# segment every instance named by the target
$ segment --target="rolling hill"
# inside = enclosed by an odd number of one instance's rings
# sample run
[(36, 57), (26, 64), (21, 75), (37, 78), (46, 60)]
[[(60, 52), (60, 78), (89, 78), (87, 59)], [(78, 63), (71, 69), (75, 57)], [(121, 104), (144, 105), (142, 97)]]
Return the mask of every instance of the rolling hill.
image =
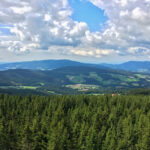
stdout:
[(40, 70), (50, 70), (63, 67), (70, 66), (77, 66), (86, 65), (86, 64), (74, 61), (68, 60), (40, 60), (38, 61), (32, 61), (18, 62), (10, 63), (0, 64), (0, 70), (16, 69), (25, 69)]
[(139, 72), (144, 73), (142, 72), (146, 73), (150, 73), (150, 61), (128, 61), (130, 62), (126, 62), (121, 64), (101, 64), (99, 65), (103, 65), (103, 66), (115, 69), (126, 70), (126, 71)]
[(134, 88), (146, 88), (150, 87), (150, 75), (147, 74), (133, 73), (125, 71), (120, 71), (112, 69), (105, 68), (101, 69), (93, 67), (83, 66), (75, 66), (73, 67), (65, 67), (57, 69), (44, 71), (38, 70), (37, 70), (16, 69), (12, 70), (0, 71), (0, 88), (14, 88), (23, 89), (42, 90), (59, 93), (59, 91), (64, 90), (66, 93), (71, 91), (78, 91), (82, 92), (93, 91), (101, 91), (110, 90), (117, 89), (115, 90)]
[(70, 66), (72, 67), (76, 66), (78, 67), (83, 66), (92, 67), (103, 68), (101, 69), (105, 68), (109, 68), (103, 65), (97, 64), (83, 63), (75, 61), (69, 60), (40, 60), (38, 61), (30, 61), (18, 62), (8, 63), (4, 63), (0, 64), (0, 71), (8, 70), (13, 69), (21, 69), (38, 70), (52, 70)]
[(50, 70), (57, 69), (65, 67), (69, 67), (69, 66), (73, 67), (75, 66), (80, 67), (84, 66), (85, 67), (94, 67), (102, 69), (112, 68), (113, 69), (129, 71), (135, 72), (146, 73), (150, 73), (150, 61), (131, 61), (120, 64), (107, 64), (105, 63), (97, 64), (83, 63), (75, 61), (67, 60), (41, 60), (37, 61), (27, 61), (23, 62), (5, 63), (0, 64), (0, 69), (1, 71), (5, 70), (14, 69), (23, 69), (40, 70)]

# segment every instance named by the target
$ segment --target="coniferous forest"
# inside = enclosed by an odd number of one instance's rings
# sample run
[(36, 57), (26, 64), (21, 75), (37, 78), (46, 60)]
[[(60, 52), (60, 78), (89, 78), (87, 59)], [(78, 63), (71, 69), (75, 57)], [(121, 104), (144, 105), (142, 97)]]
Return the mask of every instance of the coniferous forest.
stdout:
[(90, 96), (86, 95), (66, 96), (12, 96), (1, 94), (0, 97), (0, 149), (3, 150), (150, 150), (150, 96), (115, 96), (113, 97), (109, 95), (103, 96)]

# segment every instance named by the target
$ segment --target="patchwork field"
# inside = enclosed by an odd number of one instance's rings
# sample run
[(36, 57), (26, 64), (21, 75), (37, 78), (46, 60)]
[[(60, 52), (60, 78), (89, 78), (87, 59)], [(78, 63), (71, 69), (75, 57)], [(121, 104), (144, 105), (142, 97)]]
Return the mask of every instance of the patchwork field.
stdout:
[(71, 93), (75, 94), (77, 92), (85, 92), (90, 91), (93, 93), (97, 92), (98, 93), (102, 93), (109, 90), (109, 91), (126, 89), (139, 88), (149, 88), (150, 86), (150, 75), (148, 74), (144, 74), (122, 71), (115, 70), (109, 69), (102, 69), (91, 67), (66, 67), (58, 69), (43, 71), (26, 70), (22, 69), (14, 70), (0, 71), (0, 88), (3, 89), (11, 89), (32, 90), (39, 90), (45, 93), (52, 94)]

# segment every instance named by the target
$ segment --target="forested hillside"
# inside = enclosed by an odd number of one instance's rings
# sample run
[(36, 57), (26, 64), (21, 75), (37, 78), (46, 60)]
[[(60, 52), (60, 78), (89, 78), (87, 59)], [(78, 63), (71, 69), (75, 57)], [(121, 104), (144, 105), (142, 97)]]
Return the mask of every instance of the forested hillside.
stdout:
[(24, 69), (41, 70), (51, 70), (66, 67), (72, 67), (76, 66), (81, 67), (81, 66), (92, 67), (107, 69), (105, 68), (111, 68), (119, 70), (123, 70), (135, 72), (141, 72), (150, 73), (150, 61), (130, 61), (119, 64), (111, 64), (103, 63), (97, 64), (87, 63), (83, 63), (81, 62), (64, 59), (56, 60), (50, 59), (52, 60), (44, 60), (30, 61), (16, 62), (4, 63), (0, 63), (0, 70), (17, 69)]
[(46, 71), (36, 70), (16, 69), (12, 70), (0, 71), (0, 90), (3, 89), (15, 89), (27, 89), (39, 91), (43, 93), (43, 91), (47, 93), (62, 94), (74, 94), (78, 92), (79, 93), (104, 93), (105, 91), (109, 92), (109, 91), (126, 89), (137, 88), (149, 88), (150, 86), (150, 75), (148, 74), (143, 74), (117, 70), (105, 68), (101, 68), (82, 66), (76, 66), (72, 67), (67, 67), (51, 70), (44, 70)]
[(48, 97), (40, 96), (24, 96), (26, 97), (16, 96), (0, 95), (0, 149), (5, 150), (124, 150), (149, 150), (150, 146), (150, 97), (142, 96), (83, 96), (52, 96)]
[(3, 71), (1, 70), (17, 69), (24, 69), (41, 70), (51, 70), (65, 67), (72, 66), (70, 67), (79, 66), (96, 67), (99, 68), (108, 68), (102, 65), (98, 64), (83, 63), (75, 61), (63, 59), (58, 60), (54, 60), (50, 59), (52, 60), (44, 60), (30, 61), (16, 62), (4, 63), (0, 63), (0, 70)]
[(0, 70), (16, 69), (26, 69), (41, 70), (50, 70), (63, 67), (70, 66), (79, 66), (86, 65), (79, 62), (68, 60), (40, 60), (38, 61), (30, 61), (20, 62), (8, 63), (0, 64)]

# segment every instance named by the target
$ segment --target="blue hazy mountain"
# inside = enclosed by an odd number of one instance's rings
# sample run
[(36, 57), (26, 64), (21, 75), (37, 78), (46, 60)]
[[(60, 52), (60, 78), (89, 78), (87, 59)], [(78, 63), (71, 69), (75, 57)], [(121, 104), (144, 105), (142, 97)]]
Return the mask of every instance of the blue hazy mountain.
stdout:
[(121, 64), (101, 64), (101, 65), (115, 69), (119, 69), (128, 71), (137, 72), (150, 73), (150, 61), (128, 61), (130, 62), (126, 62)]
[(63, 67), (72, 66), (78, 66), (85, 65), (79, 62), (68, 60), (40, 60), (38, 61), (31, 61), (19, 62), (0, 64), (0, 70), (16, 69), (25, 69), (40, 70), (50, 70)]
[(27, 61), (23, 62), (5, 63), (0, 64), (0, 70), (17, 69), (23, 69), (40, 70), (51, 70), (60, 68), (65, 67), (72, 66), (86, 66), (90, 67), (105, 68), (115, 69), (119, 70), (123, 70), (135, 72), (150, 73), (150, 61), (131, 61), (120, 64), (107, 64), (105, 63), (97, 64), (83, 63), (75, 61), (69, 60), (41, 60), (37, 61)]
[(6, 63), (0, 64), (0, 70), (18, 69), (23, 69), (40, 70), (51, 70), (60, 68), (64, 67), (73, 66), (71, 67), (76, 66), (85, 66), (101, 68), (106, 68), (105, 66), (101, 65), (87, 63), (83, 63), (75, 61), (69, 60), (41, 60), (37, 61), (28, 61), (20, 62)]

